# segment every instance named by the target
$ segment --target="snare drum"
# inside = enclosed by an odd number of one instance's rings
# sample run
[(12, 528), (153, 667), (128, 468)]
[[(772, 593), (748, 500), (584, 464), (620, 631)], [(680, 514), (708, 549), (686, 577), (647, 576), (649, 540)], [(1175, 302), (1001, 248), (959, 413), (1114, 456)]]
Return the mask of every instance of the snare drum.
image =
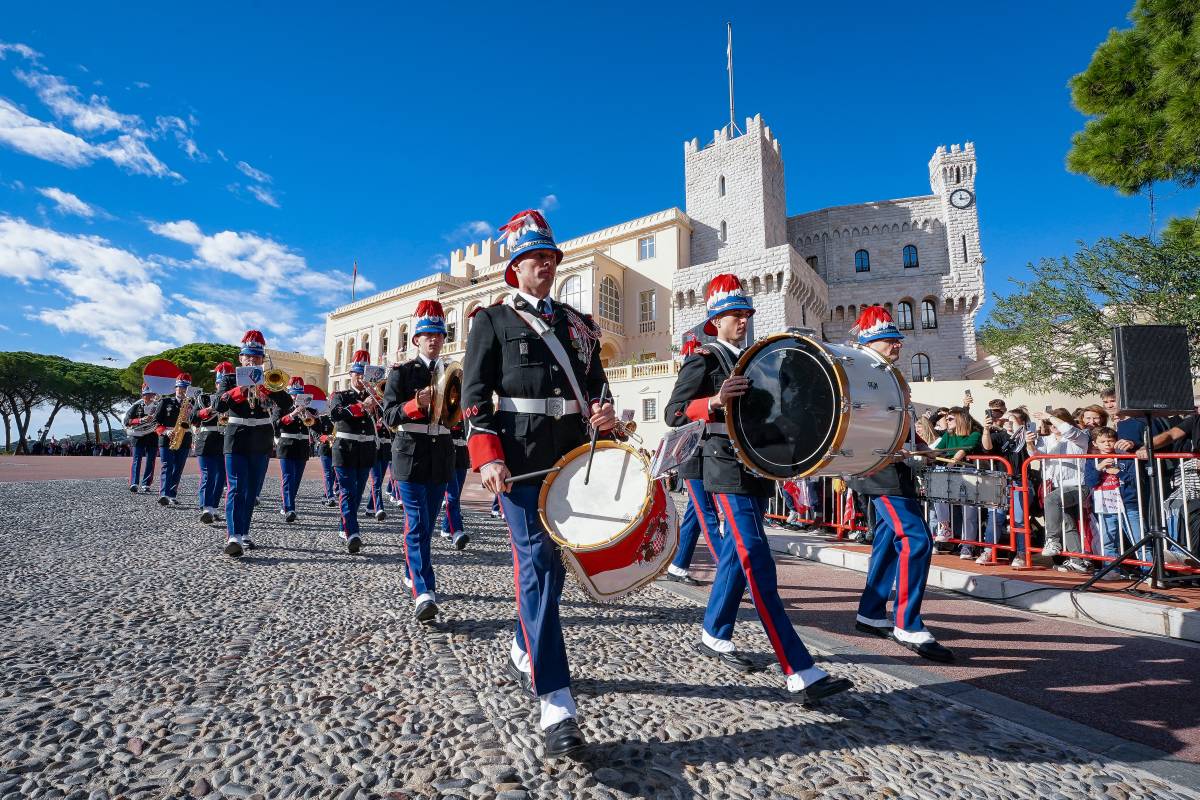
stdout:
[(946, 502), (959, 505), (1003, 508), (1009, 504), (1009, 490), (1010, 480), (1007, 472), (991, 470), (978, 470), (959, 467), (932, 467), (919, 474), (920, 491), (927, 500), (938, 502)]
[(559, 470), (547, 476), (539, 494), (539, 513), (544, 527), (553, 540), (562, 547), (563, 559), (587, 594), (597, 601), (612, 602), (650, 583), (665, 570), (673, 558), (678, 544), (678, 523), (676, 510), (660, 481), (651, 480), (650, 462), (628, 444), (611, 441), (597, 442), (588, 485), (584, 484), (590, 445), (584, 444), (565, 454), (555, 465)]
[(744, 466), (759, 477), (780, 480), (812, 475), (867, 476), (892, 463), (891, 454), (900, 449), (908, 433), (909, 388), (902, 374), (886, 358), (863, 346), (825, 343), (798, 333), (781, 333), (766, 337), (744, 350), (733, 372), (752, 380), (750, 391), (731, 402), (726, 424), (735, 452)]

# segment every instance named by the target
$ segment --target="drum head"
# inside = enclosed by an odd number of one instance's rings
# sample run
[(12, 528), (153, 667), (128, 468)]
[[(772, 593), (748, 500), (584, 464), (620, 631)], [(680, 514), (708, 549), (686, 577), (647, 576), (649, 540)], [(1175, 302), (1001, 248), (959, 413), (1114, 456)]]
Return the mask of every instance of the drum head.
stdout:
[(589, 446), (584, 444), (564, 456), (559, 463), (560, 471), (547, 477), (542, 489), (540, 507), (543, 522), (552, 538), (562, 545), (579, 550), (600, 547), (620, 537), (640, 522), (648, 510), (652, 496), (649, 463), (632, 448), (619, 442), (605, 441), (597, 443), (589, 481), (585, 486)]
[(834, 366), (819, 345), (806, 337), (790, 334), (778, 334), (756, 343), (743, 354), (734, 372), (751, 379), (751, 389), (732, 404), (727, 423), (736, 452), (745, 466), (760, 476), (778, 480), (793, 478), (810, 472), (824, 461), (837, 433), (843, 394)]

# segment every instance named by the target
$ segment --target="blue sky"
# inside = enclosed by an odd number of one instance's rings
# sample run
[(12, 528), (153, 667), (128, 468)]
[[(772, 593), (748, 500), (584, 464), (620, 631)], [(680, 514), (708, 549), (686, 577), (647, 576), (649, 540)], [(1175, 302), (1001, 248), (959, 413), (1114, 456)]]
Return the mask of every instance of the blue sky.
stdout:
[[(271, 345), (320, 352), (324, 311), (347, 300), (352, 261), (360, 263), (360, 294), (427, 275), (452, 248), (476, 240), (521, 208), (543, 204), (562, 239), (683, 202), (682, 143), (726, 122), (725, 20), (734, 22), (738, 117), (761, 113), (783, 142), (790, 212), (928, 192), (927, 161), (936, 145), (973, 140), (979, 153), (978, 200), (989, 293), (1024, 272), (1027, 261), (1073, 252), (1077, 240), (1148, 229), (1147, 205), (1065, 172), (1070, 135), (1082, 125), (1065, 88), (1112, 26), (1123, 27), (1132, 0), (1079, 2), (787, 4), (598, 4), (590, 9), (551, 5), (497, 16), (495, 3), (397, 9), (394, 4), (228, 3), (185, 9), (178, 4), (123, 3), (119, 14), (95, 4), (9, 4), (0, 26), (0, 318), (7, 347), (122, 363), (157, 348), (195, 340), (232, 340), (250, 325), (263, 328)], [(1193, 213), (1200, 195), (1167, 190), (1159, 214)]]

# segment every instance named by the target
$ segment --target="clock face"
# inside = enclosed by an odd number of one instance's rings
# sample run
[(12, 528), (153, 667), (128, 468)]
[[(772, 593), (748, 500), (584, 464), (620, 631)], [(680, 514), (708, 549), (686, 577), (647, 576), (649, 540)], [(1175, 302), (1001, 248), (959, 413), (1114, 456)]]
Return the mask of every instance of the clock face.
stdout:
[(970, 206), (974, 200), (973, 194), (967, 189), (960, 188), (954, 190), (950, 195), (949, 199), (951, 204), (957, 208), (964, 209)]

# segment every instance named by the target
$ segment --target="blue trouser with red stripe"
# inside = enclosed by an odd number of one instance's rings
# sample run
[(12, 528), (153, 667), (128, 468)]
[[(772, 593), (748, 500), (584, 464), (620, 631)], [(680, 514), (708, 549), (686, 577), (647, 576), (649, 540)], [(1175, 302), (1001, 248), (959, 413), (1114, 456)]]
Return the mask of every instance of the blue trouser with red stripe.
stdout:
[[(156, 443), (149, 445), (135, 445), (133, 450), (130, 479), (130, 485), (148, 487), (152, 484), (158, 449)], [(144, 472), (141, 466), (145, 463)]]
[(673, 566), (686, 571), (690, 566), (699, 535), (702, 533), (715, 563), (719, 560), (720, 527), (711, 495), (704, 491), (702, 479), (689, 479), (682, 481), (689, 498), (679, 532), (679, 544)]
[(304, 473), (307, 459), (302, 458), (298, 459), (282, 458), (279, 460), (281, 476), (281, 495), (282, 511), (295, 511), (298, 491)]
[(341, 530), (348, 536), (359, 534), (358, 511), (371, 469), (370, 467), (340, 467), (334, 466), (334, 470), (337, 477), (339, 493), (341, 520)]
[(216, 509), (225, 488), (226, 481), (225, 460), (223, 455), (198, 455), (197, 459), (200, 471), (200, 479), (198, 493), (198, 503), (201, 509), (209, 508)]
[(737, 613), (745, 588), (749, 585), (753, 602), (772, 647), (785, 675), (814, 667), (814, 661), (790, 622), (778, 591), (776, 567), (763, 526), (767, 498), (736, 494), (715, 493), (713, 498), (725, 517), (725, 535), (721, 543), (720, 557), (704, 620), (705, 632), (718, 639), (731, 640)]
[(161, 463), (160, 486), (160, 496), (171, 498), (176, 498), (179, 483), (189, 451), (183, 447), (173, 450), (168, 447), (159, 447), (159, 458)]
[(894, 626), (902, 631), (916, 634), (925, 631), (920, 612), (933, 551), (932, 536), (924, 520), (921, 505), (918, 500), (897, 496), (873, 497), (876, 519), (871, 557), (864, 590), (858, 609), (859, 621), (878, 627), (890, 625), (887, 615), (886, 604), (894, 585), (896, 589)]
[(332, 456), (321, 455), (319, 458), (322, 466), (324, 482), (324, 499), (335, 499), (337, 492), (336, 479), (333, 467)]
[(229, 537), (248, 537), (251, 518), (254, 506), (256, 487), (261, 487), (268, 466), (269, 454), (254, 454), (226, 453), (225, 458), (226, 475), (228, 485), (226, 497), (226, 522)]
[(253, 495), (251, 499), (252, 504), (256, 504), (261, 494), (267, 472), (268, 471), (269, 461), (271, 457), (269, 453), (266, 456), (266, 461), (261, 472), (257, 473), (256, 478), (256, 483), (253, 490)]
[(405, 516), (405, 533), (404, 546), (406, 562), (414, 598), (422, 594), (436, 592), (435, 579), (431, 556), (431, 544), (435, 521), (447, 484), (400, 481), (398, 485)]
[(446, 513), (443, 519), (442, 529), (454, 537), (464, 531), (461, 509), (461, 492), (466, 480), (467, 470), (457, 468), (451, 478), (451, 482), (447, 483), (445, 492), (446, 504)]
[(539, 484), (524, 483), (512, 486), (507, 493), (497, 495), (509, 533), (513, 558), (518, 616), (515, 637), (518, 647), (529, 656), (535, 695), (544, 695), (570, 686), (569, 666), (561, 626), (559, 607), (565, 576), (565, 568), (557, 546), (542, 527), (538, 507)]
[(374, 512), (385, 509), (383, 502), (383, 489), (385, 482), (385, 475), (391, 462), (392, 456), (390, 448), (379, 448), (378, 457), (374, 465), (370, 469), (370, 489), (367, 506), (367, 511)]

